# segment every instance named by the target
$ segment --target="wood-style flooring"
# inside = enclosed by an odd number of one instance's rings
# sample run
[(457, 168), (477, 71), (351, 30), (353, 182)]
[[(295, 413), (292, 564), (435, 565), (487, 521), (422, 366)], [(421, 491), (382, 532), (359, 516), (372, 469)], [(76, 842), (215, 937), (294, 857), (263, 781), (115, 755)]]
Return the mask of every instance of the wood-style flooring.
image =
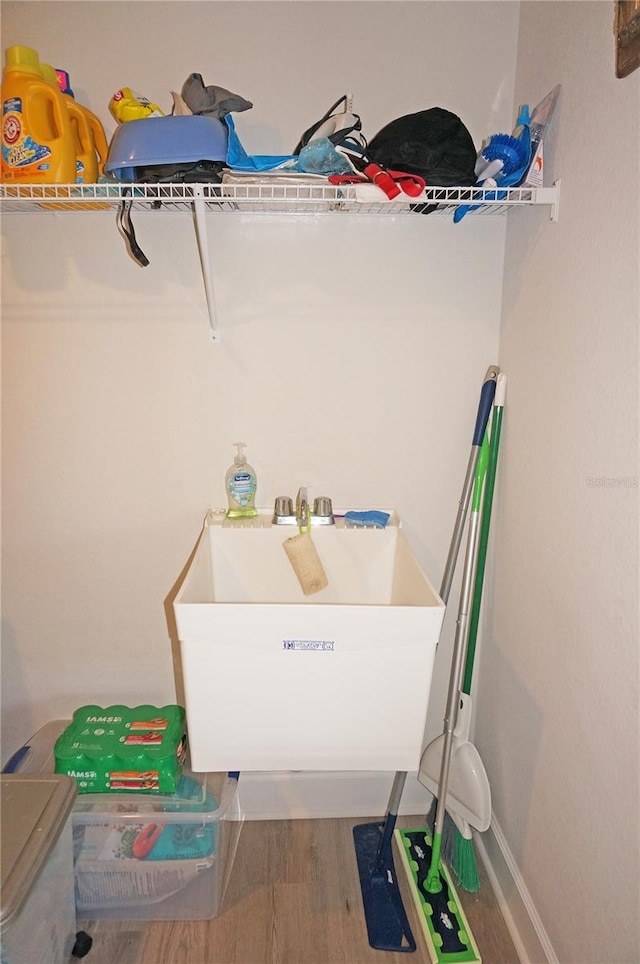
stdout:
[[(93, 937), (93, 946), (86, 960), (90, 964), (424, 964), (430, 960), (399, 856), (394, 857), (405, 905), (418, 946), (416, 953), (391, 953), (372, 949), (368, 943), (352, 837), (353, 824), (368, 822), (368, 817), (313, 820), (245, 821), (220, 916), (210, 921), (145, 922), (131, 921), (82, 921), (78, 924)], [(479, 893), (473, 895), (457, 890), (485, 964), (518, 964), (518, 957), (478, 857), (482, 882)], [(425, 817), (402, 817), (397, 824), (403, 827), (420, 826)]]

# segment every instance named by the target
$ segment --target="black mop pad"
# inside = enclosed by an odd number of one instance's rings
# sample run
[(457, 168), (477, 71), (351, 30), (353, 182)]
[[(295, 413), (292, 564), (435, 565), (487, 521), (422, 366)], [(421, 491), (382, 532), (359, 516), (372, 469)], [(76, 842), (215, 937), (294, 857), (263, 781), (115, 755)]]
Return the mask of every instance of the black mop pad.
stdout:
[(440, 881), (442, 888), (439, 893), (433, 894), (426, 890), (426, 883), (430, 868), (432, 853), (430, 832), (423, 828), (412, 830), (395, 830), (396, 836), (416, 907), (420, 915), (420, 920), (433, 964), (481, 964), (481, 957), (447, 870), (444, 864), (439, 865)]

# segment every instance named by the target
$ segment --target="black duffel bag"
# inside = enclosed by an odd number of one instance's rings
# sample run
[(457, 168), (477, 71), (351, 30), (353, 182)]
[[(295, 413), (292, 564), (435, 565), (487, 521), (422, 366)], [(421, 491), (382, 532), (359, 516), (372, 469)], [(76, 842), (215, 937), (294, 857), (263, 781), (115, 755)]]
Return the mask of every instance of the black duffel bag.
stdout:
[(427, 187), (436, 186), (470, 186), (476, 183), (475, 167), (477, 152), (469, 131), (457, 115), (439, 106), (403, 116), (390, 122), (375, 135), (367, 146), (368, 158), (384, 168), (419, 175), (425, 179)]

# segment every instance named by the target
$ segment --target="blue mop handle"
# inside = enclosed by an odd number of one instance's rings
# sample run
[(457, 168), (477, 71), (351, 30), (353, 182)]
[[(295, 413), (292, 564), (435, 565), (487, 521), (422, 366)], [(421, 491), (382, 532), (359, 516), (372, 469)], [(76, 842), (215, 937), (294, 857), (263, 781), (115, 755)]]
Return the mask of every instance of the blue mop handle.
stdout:
[(476, 468), (480, 451), (494, 400), (497, 380), (500, 370), (498, 366), (490, 366), (486, 374), (481, 391), (480, 398), (469, 458), (448, 555), (439, 592), (440, 598), (447, 605), (469, 506), (475, 477)]
[(482, 387), (478, 411), (474, 431), (473, 440), (472, 444), (479, 448), (482, 444), (484, 438), (489, 417), (492, 410), (496, 389), (497, 378), (499, 374), (500, 370), (497, 366), (491, 366), (488, 370)]

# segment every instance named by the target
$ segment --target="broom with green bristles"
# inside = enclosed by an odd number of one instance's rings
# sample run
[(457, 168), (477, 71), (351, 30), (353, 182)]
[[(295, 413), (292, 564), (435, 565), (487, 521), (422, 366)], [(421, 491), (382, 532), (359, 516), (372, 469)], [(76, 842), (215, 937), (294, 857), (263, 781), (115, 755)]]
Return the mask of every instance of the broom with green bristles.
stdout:
[[(502, 372), (498, 377), (490, 430), (489, 450), (484, 489), (473, 596), (463, 682), (460, 691), (470, 697), (486, 563), (490, 523), (495, 485), (503, 413), (506, 391), (506, 376)], [(472, 836), (463, 835), (450, 813), (446, 810), (443, 831), (441, 853), (442, 860), (452, 869), (458, 883), (465, 890), (473, 894), (480, 888), (480, 881)], [(434, 796), (427, 820), (428, 826), (434, 827), (438, 799)]]
[[(490, 817), (490, 801), (487, 815), (484, 794), (480, 794), (479, 800), (484, 806), (477, 820), (469, 808), (474, 808), (477, 794), (472, 793), (473, 800), (463, 805), (458, 803), (452, 808), (453, 796), (447, 796), (453, 772), (454, 747), (459, 740), (457, 728), (463, 675), (479, 537), (481, 503), (487, 460), (487, 440), (485, 434), (476, 466), (460, 597), (457, 617), (443, 735), (429, 744), (422, 756), (418, 780), (433, 792), (437, 801), (433, 829), (396, 830), (395, 835), (409, 881), (430, 956), (433, 964), (481, 964), (481, 957), (442, 856), (445, 807), (466, 827), (467, 816), (486, 829)], [(467, 774), (467, 767), (458, 768), (464, 778)]]

